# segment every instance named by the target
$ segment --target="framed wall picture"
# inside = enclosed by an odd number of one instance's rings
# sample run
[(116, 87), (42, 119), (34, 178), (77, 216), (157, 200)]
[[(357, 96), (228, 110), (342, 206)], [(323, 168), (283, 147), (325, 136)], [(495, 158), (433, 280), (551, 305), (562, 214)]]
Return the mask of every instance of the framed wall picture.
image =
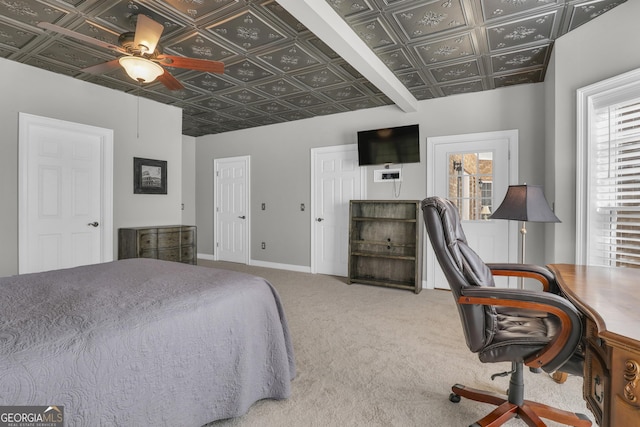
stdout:
[(167, 161), (138, 158), (134, 157), (134, 194), (167, 194)]

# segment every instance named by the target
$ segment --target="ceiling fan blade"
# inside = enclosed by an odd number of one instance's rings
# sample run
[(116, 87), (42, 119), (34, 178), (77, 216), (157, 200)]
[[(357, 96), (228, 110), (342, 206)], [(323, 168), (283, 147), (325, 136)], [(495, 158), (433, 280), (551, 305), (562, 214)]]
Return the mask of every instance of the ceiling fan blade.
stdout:
[(165, 87), (170, 90), (177, 90), (184, 89), (184, 87), (172, 74), (165, 70), (163, 74), (158, 77), (157, 80), (164, 84)]
[(76, 39), (84, 42), (88, 43), (107, 49), (114, 50), (121, 53), (126, 52), (120, 47), (85, 35), (51, 23), (42, 21), (38, 23), (38, 27), (56, 32)]
[(224, 71), (224, 64), (223, 62), (192, 58), (169, 55), (163, 55), (158, 55), (158, 59), (160, 60), (162, 65), (179, 68), (182, 68), (215, 73), (222, 74)]
[(119, 60), (115, 59), (110, 61), (85, 68), (80, 71), (92, 74), (102, 74), (107, 72), (112, 71), (120, 67)]
[(137, 21), (134, 39), (134, 44), (135, 48), (141, 47), (142, 53), (147, 53), (152, 54), (155, 50), (161, 35), (164, 29), (163, 25), (140, 13), (137, 17)]

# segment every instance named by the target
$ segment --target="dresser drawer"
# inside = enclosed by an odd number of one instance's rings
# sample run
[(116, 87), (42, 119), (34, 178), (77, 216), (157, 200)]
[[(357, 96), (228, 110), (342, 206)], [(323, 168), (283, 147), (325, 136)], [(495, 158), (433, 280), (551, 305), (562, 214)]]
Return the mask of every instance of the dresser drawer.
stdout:
[(182, 230), (180, 238), (182, 246), (183, 245), (193, 245), (195, 241), (195, 229), (191, 228), (183, 230)]
[(181, 233), (178, 231), (174, 232), (158, 232), (158, 249), (164, 248), (168, 248), (180, 246), (181, 237)]
[(153, 230), (144, 230), (139, 233), (139, 246), (140, 250), (144, 252), (145, 250), (154, 249), (158, 247), (158, 236), (157, 231)]
[(158, 252), (158, 259), (161, 260), (179, 262), (180, 260), (180, 248), (175, 247), (177, 248), (159, 249)]

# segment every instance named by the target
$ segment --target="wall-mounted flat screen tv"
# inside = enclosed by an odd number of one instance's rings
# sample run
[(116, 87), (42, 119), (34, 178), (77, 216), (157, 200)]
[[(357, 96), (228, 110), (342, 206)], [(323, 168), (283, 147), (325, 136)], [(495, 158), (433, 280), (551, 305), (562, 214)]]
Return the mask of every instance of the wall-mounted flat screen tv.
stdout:
[(357, 132), (359, 165), (361, 166), (372, 165), (413, 163), (420, 162), (419, 135), (419, 125), (412, 125), (380, 129), (361, 131)]

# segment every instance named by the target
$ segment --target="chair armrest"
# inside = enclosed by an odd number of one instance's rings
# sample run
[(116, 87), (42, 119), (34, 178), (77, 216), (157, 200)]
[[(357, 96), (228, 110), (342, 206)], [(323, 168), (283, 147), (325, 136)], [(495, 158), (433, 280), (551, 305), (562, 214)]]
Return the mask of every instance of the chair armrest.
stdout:
[(555, 370), (571, 357), (582, 336), (582, 324), (580, 313), (572, 303), (563, 297), (551, 293), (527, 290), (489, 287), (475, 287), (471, 288), (462, 288), (458, 304), (473, 304), (519, 308), (545, 312), (556, 316), (561, 323), (559, 333), (539, 352), (524, 360), (525, 365), (536, 368), (550, 365), (551, 370)]
[(537, 280), (541, 283), (545, 292), (551, 292), (555, 294), (559, 294), (559, 287), (557, 284), (555, 276), (548, 268), (533, 264), (505, 263), (488, 263), (486, 264), (494, 276), (505, 276), (529, 278)]

